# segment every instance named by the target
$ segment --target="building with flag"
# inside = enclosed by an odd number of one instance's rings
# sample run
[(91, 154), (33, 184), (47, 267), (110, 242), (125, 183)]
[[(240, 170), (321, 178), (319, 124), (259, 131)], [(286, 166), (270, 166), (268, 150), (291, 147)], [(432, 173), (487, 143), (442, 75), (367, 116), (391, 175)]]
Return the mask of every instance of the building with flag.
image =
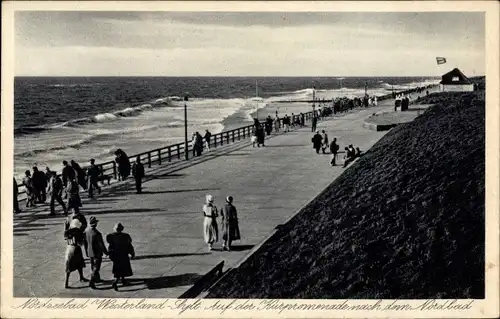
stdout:
[(469, 92), (474, 91), (474, 85), (457, 67), (451, 71), (443, 75), (442, 74), (442, 79), (440, 83), (440, 92)]

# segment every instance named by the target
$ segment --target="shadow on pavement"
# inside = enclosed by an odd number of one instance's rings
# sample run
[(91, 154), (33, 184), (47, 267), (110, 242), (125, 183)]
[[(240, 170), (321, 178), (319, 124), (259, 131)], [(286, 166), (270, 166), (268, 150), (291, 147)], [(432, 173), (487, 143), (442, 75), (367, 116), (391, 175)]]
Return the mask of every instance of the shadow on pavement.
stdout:
[[(194, 273), (186, 273), (186, 274), (170, 276), (165, 276), (150, 278), (127, 278), (127, 283), (124, 287), (120, 282), (118, 285), (118, 291), (129, 292), (138, 291), (147, 289), (152, 290), (169, 288), (181, 286), (189, 286), (194, 284), (204, 276)], [(96, 286), (95, 290), (109, 290), (113, 289), (111, 280), (106, 280)], [(144, 287), (129, 289), (129, 287), (133, 287), (135, 286), (144, 286)]]
[(82, 212), (85, 216), (90, 215), (114, 214), (134, 213), (147, 212), (153, 212), (158, 211), (158, 209), (140, 208), (134, 208), (130, 209), (114, 209), (104, 210), (90, 211), (86, 211), (82, 210)]
[(146, 255), (136, 256), (133, 260), (151, 259), (155, 259), (173, 257), (183, 257), (201, 255), (210, 255), (210, 253), (175, 253), (173, 254), (168, 254), (150, 255)]
[(142, 194), (154, 194), (173, 193), (192, 192), (211, 191), (216, 191), (220, 189), (210, 188), (203, 188), (201, 189), (182, 189), (172, 190), (154, 191), (143, 191)]
[(256, 245), (231, 245), (231, 251), (243, 251), (250, 250)]

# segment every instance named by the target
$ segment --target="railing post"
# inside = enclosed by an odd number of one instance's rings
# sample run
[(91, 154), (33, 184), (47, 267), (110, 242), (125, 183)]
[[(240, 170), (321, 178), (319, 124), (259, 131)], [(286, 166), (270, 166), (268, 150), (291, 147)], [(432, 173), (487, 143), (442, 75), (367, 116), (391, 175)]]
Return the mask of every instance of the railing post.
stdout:
[(222, 147), (223, 143), (223, 133), (221, 133), (220, 136), (220, 144)]
[(180, 152), (180, 146), (178, 143), (177, 148), (177, 152), (178, 158), (179, 160), (181, 155)]
[(171, 162), (171, 158), (172, 156), (171, 152), (171, 148), (169, 145), (168, 150), (168, 162)]
[(234, 143), (235, 142), (235, 138), (234, 129), (232, 132), (232, 142)]
[(227, 144), (229, 144), (229, 132), (226, 132), (226, 136)]
[(151, 153), (149, 152), (147, 153), (148, 157), (148, 168), (151, 168)]
[(162, 162), (161, 155), (161, 149), (159, 149), (158, 152), (158, 160), (160, 166)]
[(240, 128), (238, 128), (238, 140), (240, 140)]
[(117, 177), (117, 170), (116, 163), (115, 161), (111, 162), (113, 163), (113, 174), (115, 179), (119, 179)]

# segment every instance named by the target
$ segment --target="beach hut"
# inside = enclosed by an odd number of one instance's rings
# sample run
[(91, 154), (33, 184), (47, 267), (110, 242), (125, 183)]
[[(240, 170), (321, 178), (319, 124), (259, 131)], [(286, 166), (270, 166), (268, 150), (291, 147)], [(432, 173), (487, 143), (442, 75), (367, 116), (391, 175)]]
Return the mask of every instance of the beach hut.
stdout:
[(458, 68), (454, 68), (453, 70), (443, 75), (442, 74), (442, 79), (440, 83), (440, 92), (469, 92), (474, 91), (474, 85)]

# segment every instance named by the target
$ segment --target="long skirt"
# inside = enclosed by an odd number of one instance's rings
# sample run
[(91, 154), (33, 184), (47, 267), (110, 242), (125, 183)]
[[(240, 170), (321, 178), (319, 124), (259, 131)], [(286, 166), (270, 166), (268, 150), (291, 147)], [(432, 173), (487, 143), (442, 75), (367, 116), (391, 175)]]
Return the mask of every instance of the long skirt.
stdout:
[(234, 240), (240, 240), (241, 238), (238, 222), (236, 221), (232, 221), (224, 224), (223, 236), (223, 240), (229, 240), (227, 239)]
[(216, 220), (208, 217), (205, 217), (203, 226), (204, 232), (204, 239), (207, 244), (213, 244), (213, 243), (218, 241), (218, 228)]
[(78, 245), (67, 245), (66, 253), (65, 258), (65, 262), (66, 272), (68, 273), (83, 268), (85, 268), (85, 262), (83, 256), (81, 247)]
[(70, 209), (82, 207), (81, 199), (79, 195), (70, 195), (68, 199), (68, 204), (67, 202), (68, 207), (68, 211)]
[(128, 255), (124, 255), (120, 254), (122, 255), (116, 255), (112, 256), (113, 267), (112, 268), (112, 272), (115, 278), (119, 278), (132, 276), (133, 275), (133, 271), (132, 271), (130, 259)]

